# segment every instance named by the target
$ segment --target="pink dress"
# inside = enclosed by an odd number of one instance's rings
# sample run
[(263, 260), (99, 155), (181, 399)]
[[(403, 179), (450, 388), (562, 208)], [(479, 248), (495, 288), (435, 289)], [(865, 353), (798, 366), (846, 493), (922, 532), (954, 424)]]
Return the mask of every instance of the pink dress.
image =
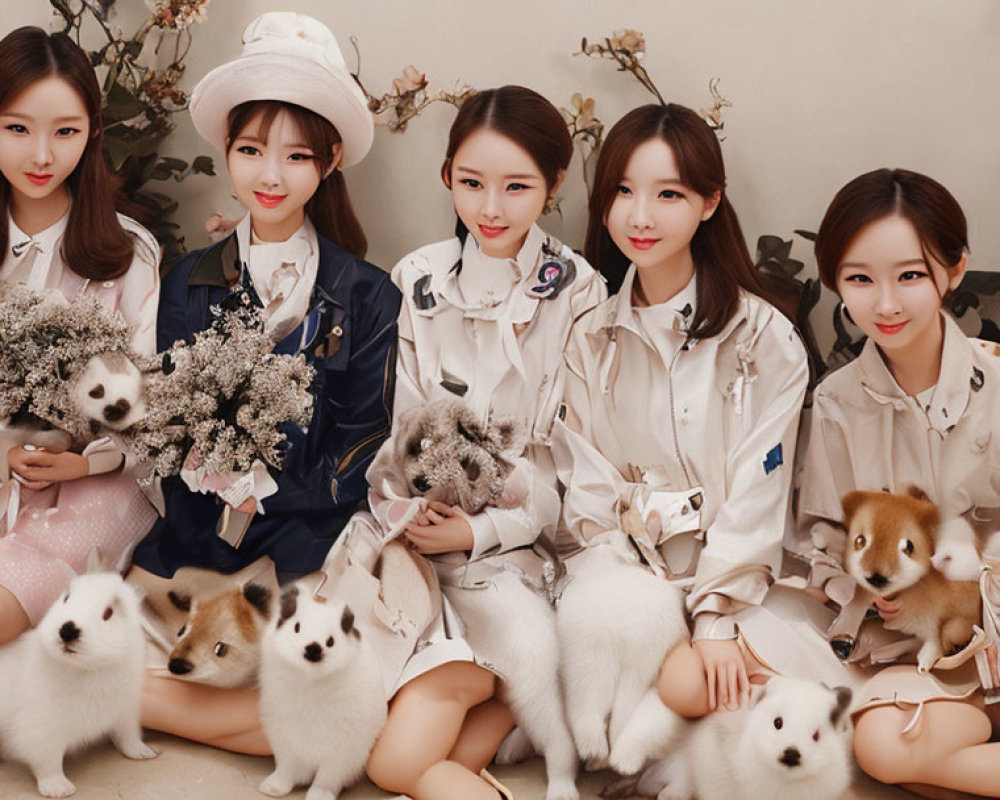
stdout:
[[(108, 438), (89, 443), (82, 453), (90, 463), (91, 475), (36, 491), (21, 488), (16, 516), (0, 510), (0, 584), (14, 595), (34, 626), (64, 589), (73, 573), (81, 571), (92, 548), (97, 547), (104, 562), (123, 570), (130, 558), (132, 549), (151, 526), (157, 514), (130, 473), (119, 468), (122, 458)], [(69, 298), (86, 292), (98, 298), (107, 307), (118, 310), (133, 327), (135, 349), (144, 354), (155, 353), (155, 329), (159, 287), (158, 269), (159, 247), (152, 235), (131, 219), (119, 216), (123, 228), (135, 238), (134, 259), (128, 271), (119, 278), (102, 282), (83, 279), (63, 264), (60, 249), (68, 214), (51, 227), (29, 238), (9, 219), (11, 249), (0, 266), (0, 281), (16, 281), (42, 291), (57, 290)]]

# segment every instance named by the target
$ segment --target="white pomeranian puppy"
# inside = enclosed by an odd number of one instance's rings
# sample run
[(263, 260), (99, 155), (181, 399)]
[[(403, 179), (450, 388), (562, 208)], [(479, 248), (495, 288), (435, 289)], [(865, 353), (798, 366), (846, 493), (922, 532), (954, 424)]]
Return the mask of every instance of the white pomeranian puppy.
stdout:
[(39, 625), (0, 650), (0, 750), (5, 758), (26, 763), (36, 778), (39, 793), (49, 797), (70, 796), (76, 788), (63, 772), (63, 755), (109, 736), (114, 746), (129, 759), (150, 759), (158, 754), (141, 740), (140, 695), (144, 673), (144, 636), (141, 628), (138, 591), (115, 573), (97, 572), (74, 577), (65, 593), (51, 607)]
[(345, 604), (313, 597), (306, 585), (300, 581), (282, 595), (280, 614), (266, 632), (263, 642), (260, 677), (262, 726), (274, 752), (276, 768), (259, 786), (261, 793), (281, 797), (297, 786), (311, 783), (306, 800), (335, 800), (343, 789), (353, 784), (362, 774), (371, 749), (387, 718), (387, 704), (380, 664), (354, 624), (354, 615)]
[(847, 790), (851, 777), (851, 726), (848, 711), (852, 691), (844, 687), (830, 689), (816, 682), (775, 676), (740, 711), (716, 711), (689, 725), (691, 730), (657, 772), (668, 784), (657, 796), (659, 800), (796, 800), (836, 800)]
[(610, 543), (585, 550), (566, 561), (571, 578), (558, 603), (557, 623), (561, 658), (561, 671), (570, 725), (580, 756), (595, 766), (607, 764), (624, 775), (640, 771), (648, 760), (660, 758), (677, 730), (677, 717), (663, 706), (655, 692), (654, 683), (666, 654), (687, 634), (682, 591), (663, 578), (654, 575)]

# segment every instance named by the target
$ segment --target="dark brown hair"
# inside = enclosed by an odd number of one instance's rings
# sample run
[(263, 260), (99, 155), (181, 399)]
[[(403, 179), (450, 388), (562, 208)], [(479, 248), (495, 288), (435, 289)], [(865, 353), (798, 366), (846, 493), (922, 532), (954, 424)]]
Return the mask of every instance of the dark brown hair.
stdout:
[[(265, 144), (273, 122), (280, 112), (287, 112), (316, 158), (315, 163), (320, 175), (324, 175), (333, 163), (333, 146), (342, 142), (339, 132), (330, 122), (309, 109), (293, 104), (275, 100), (247, 101), (233, 108), (228, 115), (227, 154), (233, 143), (244, 131), (248, 125), (256, 120), (258, 127), (256, 137)], [(316, 191), (306, 204), (305, 211), (319, 234), (354, 255), (363, 258), (367, 249), (366, 236), (353, 210), (343, 175), (339, 169), (335, 169), (322, 179)]]
[[(136, 243), (120, 224), (115, 211), (115, 189), (103, 156), (103, 135), (101, 115), (101, 93), (94, 71), (86, 54), (67, 36), (61, 33), (49, 34), (37, 27), (26, 26), (15, 30), (0, 40), (0, 110), (6, 109), (17, 96), (36, 81), (55, 76), (65, 81), (76, 93), (84, 104), (89, 120), (89, 139), (76, 167), (65, 181), (73, 200), (61, 248), (62, 260), (74, 273), (92, 280), (104, 280), (120, 276), (129, 269)], [(0, 175), (0, 218), (9, 212), (11, 184)], [(5, 223), (0, 228), (0, 253), (7, 254), (8, 230)]]
[[(545, 180), (547, 192), (551, 192), (557, 183), (561, 172), (567, 169), (573, 154), (573, 144), (565, 122), (557, 109), (546, 99), (535, 91), (521, 86), (509, 85), (498, 88), (480, 91), (464, 101), (451, 127), (445, 160), (442, 166), (442, 177), (449, 186), (453, 158), (461, 145), (469, 136), (481, 129), (492, 130), (511, 140), (529, 154)], [(468, 232), (459, 219), (456, 224), (456, 233), (463, 242)]]
[(720, 192), (720, 202), (713, 215), (698, 226), (690, 245), (697, 279), (697, 306), (690, 328), (691, 336), (704, 339), (718, 334), (738, 310), (740, 288), (770, 299), (760, 281), (747, 248), (736, 214), (725, 193), (726, 177), (722, 154), (716, 135), (700, 116), (689, 108), (672, 103), (667, 105), (652, 104), (633, 109), (610, 130), (598, 157), (593, 190), (589, 202), (589, 215), (584, 255), (607, 278), (610, 292), (618, 292), (629, 266), (629, 260), (614, 243), (605, 225), (605, 219), (617, 194), (621, 179), (636, 148), (649, 140), (660, 139), (670, 147), (676, 161), (682, 183), (705, 199)]
[(931, 178), (909, 170), (882, 168), (857, 177), (844, 186), (836, 195), (824, 215), (815, 242), (815, 252), (820, 277), (824, 285), (835, 291), (837, 274), (845, 253), (862, 229), (872, 223), (889, 216), (899, 216), (909, 221), (916, 231), (925, 259), (937, 261), (947, 267), (954, 267), (968, 250), (966, 218), (958, 202), (946, 188)]

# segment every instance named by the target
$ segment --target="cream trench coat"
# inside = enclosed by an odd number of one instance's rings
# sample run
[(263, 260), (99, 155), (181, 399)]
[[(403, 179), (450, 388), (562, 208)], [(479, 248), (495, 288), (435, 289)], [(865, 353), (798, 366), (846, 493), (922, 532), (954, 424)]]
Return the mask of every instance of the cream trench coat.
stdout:
[[(632, 542), (652, 568), (688, 591), (687, 604), (694, 621), (695, 638), (734, 638), (737, 621), (731, 615), (760, 606), (779, 570), (784, 533), (790, 517), (790, 490), (799, 416), (808, 381), (806, 352), (791, 323), (765, 301), (743, 292), (736, 315), (717, 336), (701, 341), (688, 338), (686, 331), (696, 300), (696, 280), (665, 304), (637, 309), (630, 302), (637, 268), (631, 266), (620, 292), (578, 322), (567, 350), (566, 423), (560, 423), (552, 442), (560, 479), (565, 486), (561, 550), (584, 548), (623, 534), (622, 512), (638, 500), (659, 497), (664, 529), (645, 543), (635, 536)], [(751, 614), (743, 613), (737, 623), (744, 634), (754, 627)]]
[[(920, 487), (941, 509), (942, 517), (966, 515), (983, 538), (998, 529), (1000, 498), (1000, 356), (996, 344), (967, 338), (951, 317), (944, 315), (944, 337), (940, 374), (926, 408), (900, 389), (871, 339), (858, 358), (827, 377), (816, 390), (813, 402), (808, 449), (799, 483), (798, 523), (794, 538), (788, 542), (789, 550), (811, 563), (811, 583), (821, 587), (841, 607), (854, 598), (855, 582), (841, 567), (846, 541), (840, 497), (852, 490), (904, 492), (911, 484)], [(992, 569), (981, 579), (986, 605), (996, 606)], [(965, 693), (969, 687), (957, 687), (951, 675), (937, 674), (952, 686), (952, 693)]]
[[(394, 415), (434, 400), (458, 396), (484, 418), (491, 413), (519, 421), (527, 438), (526, 460), (532, 473), (532, 489), (523, 507), (504, 509), (490, 507), (468, 518), (475, 538), (471, 554), (453, 553), (430, 557), (446, 593), (480, 589), (500, 572), (515, 574), (542, 590), (544, 560), (529, 549), (539, 539), (552, 541), (560, 510), (555, 471), (549, 450), (549, 437), (562, 395), (564, 351), (573, 321), (607, 297), (604, 282), (586, 261), (533, 225), (516, 259), (492, 259), (483, 254), (471, 234), (463, 245), (456, 239), (428, 245), (403, 258), (391, 273), (404, 298), (400, 314)], [(395, 536), (424, 500), (412, 497), (392, 465), (393, 439), (381, 448), (368, 472), (371, 510), (387, 538)], [(457, 631), (462, 627), (447, 602), (441, 616), (426, 632), (399, 685), (444, 661), (475, 658)], [(558, 251), (566, 267), (553, 297), (535, 291), (542, 283), (543, 244)]]

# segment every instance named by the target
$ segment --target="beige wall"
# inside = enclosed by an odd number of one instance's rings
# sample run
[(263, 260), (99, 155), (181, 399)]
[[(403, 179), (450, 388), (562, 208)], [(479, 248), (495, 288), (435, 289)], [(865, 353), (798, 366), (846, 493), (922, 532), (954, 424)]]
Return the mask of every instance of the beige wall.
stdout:
[[(564, 107), (575, 90), (597, 99), (597, 113), (609, 126), (627, 110), (652, 98), (630, 76), (616, 72), (612, 64), (573, 56), (583, 35), (596, 38), (626, 25), (645, 32), (647, 43), (646, 66), (667, 98), (696, 107), (710, 106), (708, 79), (720, 76), (722, 93), (734, 104), (726, 113), (726, 155), (732, 196), (751, 246), (762, 232), (791, 237), (794, 228), (814, 229), (834, 191), (853, 175), (878, 166), (904, 166), (929, 173), (951, 188), (966, 210), (971, 221), (972, 268), (1000, 266), (1000, 226), (995, 225), (1000, 154), (995, 132), (1000, 124), (1000, 3), (992, 0), (638, 0), (616, 3), (575, 0), (424, 0), (295, 0), (279, 3), (260, 0), (211, 0), (207, 21), (194, 29), (195, 40), (186, 63), (188, 88), (212, 67), (239, 54), (241, 28), (258, 13), (275, 8), (295, 8), (329, 24), (354, 63), (347, 37), (356, 35), (362, 51), (362, 79), (371, 92), (381, 95), (408, 62), (426, 73), (434, 88), (450, 88), (461, 81), (483, 88), (512, 82), (529, 85)], [(346, 173), (356, 208), (370, 238), (370, 259), (387, 268), (410, 249), (448, 236), (454, 219), (438, 173), (453, 108), (435, 105), (400, 135), (379, 128), (371, 156)], [(201, 221), (214, 210), (235, 211), (224, 174), (169, 187), (183, 201), (179, 219), (192, 247), (206, 243)], [(582, 244), (585, 199), (577, 160), (563, 192), (563, 218), (549, 217), (542, 224), (575, 247)], [(47, 25), (47, 2), (32, 0), (33, 6), (1, 0), (0, 33), (27, 22)], [(209, 151), (182, 116), (167, 149), (184, 157)], [(142, 0), (117, 0), (118, 23), (130, 31), (147, 11)], [(813, 268), (809, 245), (798, 238), (793, 253)]]

